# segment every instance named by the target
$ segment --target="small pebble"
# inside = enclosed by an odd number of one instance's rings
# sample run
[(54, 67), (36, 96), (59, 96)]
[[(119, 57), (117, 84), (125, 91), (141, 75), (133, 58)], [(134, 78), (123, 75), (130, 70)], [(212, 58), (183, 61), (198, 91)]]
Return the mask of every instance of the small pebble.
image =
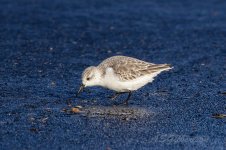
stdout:
[(75, 107), (71, 109), (71, 112), (75, 113), (79, 113), (81, 111), (77, 108)]

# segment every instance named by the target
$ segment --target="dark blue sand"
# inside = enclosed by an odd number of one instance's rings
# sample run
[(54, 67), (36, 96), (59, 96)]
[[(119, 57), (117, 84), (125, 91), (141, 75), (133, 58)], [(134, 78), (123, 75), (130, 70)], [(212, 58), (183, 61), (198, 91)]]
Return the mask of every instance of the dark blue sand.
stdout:
[[(0, 139), (0, 149), (98, 149), (210, 149), (221, 150), (226, 147), (226, 118), (217, 119), (211, 116), (216, 113), (226, 114), (226, 96), (222, 93), (226, 91), (226, 0), (220, 0), (199, 1), (179, 0), (170, 1), (166, 0), (111, 0), (69, 0), (65, 1), (59, 0), (0, 0)], [(112, 104), (121, 102), (126, 96), (121, 96), (115, 103), (106, 98), (114, 92), (100, 88), (89, 88), (78, 98), (73, 99), (73, 106), (82, 105), (84, 110), (82, 114), (73, 114), (64, 112), (64, 108), (69, 109), (66, 102), (67, 98), (74, 96), (81, 81), (80, 77), (84, 68), (91, 65), (96, 65), (104, 59), (114, 55), (125, 55), (156, 63), (171, 63), (175, 68), (158, 76), (154, 82), (134, 93), (128, 106), (113, 107)]]

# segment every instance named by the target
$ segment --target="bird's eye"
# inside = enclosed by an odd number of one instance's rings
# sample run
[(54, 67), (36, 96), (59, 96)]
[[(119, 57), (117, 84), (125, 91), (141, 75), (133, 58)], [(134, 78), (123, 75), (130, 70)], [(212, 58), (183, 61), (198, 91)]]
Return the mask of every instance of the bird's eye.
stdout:
[(89, 81), (90, 79), (88, 76), (87, 80)]

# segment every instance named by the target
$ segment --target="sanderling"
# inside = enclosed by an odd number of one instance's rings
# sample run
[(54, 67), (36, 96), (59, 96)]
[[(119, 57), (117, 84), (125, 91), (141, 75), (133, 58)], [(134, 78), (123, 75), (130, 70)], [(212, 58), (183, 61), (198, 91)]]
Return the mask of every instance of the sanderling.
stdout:
[(156, 64), (143, 61), (135, 58), (124, 56), (114, 56), (104, 60), (104, 61), (97, 66), (91, 66), (85, 69), (82, 75), (82, 83), (78, 92), (78, 95), (85, 87), (92, 86), (99, 86), (107, 88), (116, 92), (112, 99), (114, 99), (119, 96), (119, 95), (124, 93), (128, 93), (128, 98), (123, 102), (127, 104), (132, 92), (142, 87), (148, 83), (152, 82), (157, 75), (163, 71), (167, 71), (173, 68), (168, 64)]

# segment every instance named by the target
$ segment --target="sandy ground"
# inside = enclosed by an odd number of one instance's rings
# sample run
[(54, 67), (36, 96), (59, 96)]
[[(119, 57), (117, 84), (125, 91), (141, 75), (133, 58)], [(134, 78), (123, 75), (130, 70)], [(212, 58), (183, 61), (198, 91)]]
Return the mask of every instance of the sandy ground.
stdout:
[[(224, 117), (213, 117), (213, 114), (226, 114), (226, 89), (226, 1), (222, 0), (199, 1), (193, 0), (175, 0), (171, 1), (165, 0), (117, 0), (113, 1), (101, 0), (69, 0), (65, 1), (57, 0), (0, 0), (0, 139), (0, 149), (98, 149), (208, 149), (223, 150), (226, 146), (226, 121)], [(153, 83), (135, 92), (132, 96), (129, 106), (115, 106), (114, 104), (122, 101), (126, 96), (122, 96), (114, 102), (108, 98), (113, 92), (99, 87), (89, 88), (77, 98), (73, 98), (71, 107), (67, 106), (67, 99), (75, 95), (81, 81), (80, 77), (82, 72), (87, 66), (96, 65), (106, 58), (114, 55), (125, 55), (156, 63), (169, 63), (175, 66), (173, 70), (163, 73), (156, 78)], [(77, 105), (83, 106), (80, 113), (73, 113), (68, 110)]]

